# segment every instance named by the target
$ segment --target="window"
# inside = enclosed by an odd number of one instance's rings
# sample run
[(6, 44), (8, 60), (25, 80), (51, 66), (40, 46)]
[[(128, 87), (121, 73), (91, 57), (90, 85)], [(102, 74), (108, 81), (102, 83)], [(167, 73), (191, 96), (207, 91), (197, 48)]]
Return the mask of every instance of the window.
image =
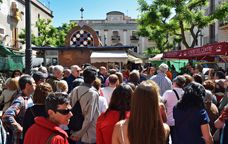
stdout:
[(119, 36), (118, 31), (113, 31), (113, 36), (118, 36), (118, 34)]
[(3, 35), (4, 35), (4, 29), (2, 28), (0, 28), (0, 34)]
[(132, 31), (132, 36), (131, 34), (130, 40), (139, 40), (139, 37), (136, 31)]
[(117, 41), (115, 40), (119, 41), (120, 39), (119, 32), (117, 31), (113, 31), (112, 40), (114, 40)]

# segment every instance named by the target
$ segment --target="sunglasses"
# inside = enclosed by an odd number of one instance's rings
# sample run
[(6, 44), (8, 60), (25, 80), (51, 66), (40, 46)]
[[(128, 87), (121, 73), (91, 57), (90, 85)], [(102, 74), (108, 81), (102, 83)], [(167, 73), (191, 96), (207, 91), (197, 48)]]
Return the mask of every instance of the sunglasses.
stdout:
[(68, 115), (71, 111), (71, 109), (57, 109), (56, 112), (58, 112), (63, 115)]

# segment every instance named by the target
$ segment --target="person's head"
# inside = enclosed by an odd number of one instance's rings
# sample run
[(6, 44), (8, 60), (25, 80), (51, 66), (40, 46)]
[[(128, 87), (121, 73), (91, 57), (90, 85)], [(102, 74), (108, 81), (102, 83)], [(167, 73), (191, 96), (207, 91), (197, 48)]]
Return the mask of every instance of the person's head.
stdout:
[(96, 73), (97, 75), (96, 69), (90, 66), (87, 66), (89, 67), (85, 67), (87, 68), (83, 71), (84, 83), (90, 84), (94, 83), (93, 82), (96, 78)]
[(182, 98), (179, 103), (178, 101), (177, 107), (180, 107), (180, 109), (187, 109), (195, 107), (200, 108), (204, 108), (203, 98), (205, 97), (206, 91), (205, 93), (205, 89), (201, 84), (194, 82), (192, 82), (188, 84), (184, 89), (184, 93)]
[(211, 80), (207, 80), (203, 82), (203, 85), (205, 89), (212, 91), (215, 89), (215, 83)]
[(191, 76), (187, 74), (183, 74), (184, 78), (185, 76), (186, 81), (185, 82), (185, 86), (186, 86), (193, 81), (193, 80), (192, 76)]
[(178, 76), (174, 78), (173, 81), (174, 85), (180, 88), (183, 88), (185, 84), (186, 79), (185, 78), (184, 76)]
[(34, 93), (33, 98), (34, 105), (35, 104), (43, 104), (43, 105), (45, 104), (45, 100), (48, 95), (53, 92), (51, 85), (49, 83), (43, 82), (45, 83), (41, 83), (38, 85), (37, 86)]
[(71, 74), (75, 77), (79, 77), (80, 75), (81, 68), (77, 65), (72, 65), (71, 68)]
[(19, 70), (14, 70), (12, 73), (11, 78), (20, 77), (22, 74), (23, 73)]
[(112, 74), (108, 77), (109, 79), (109, 86), (114, 86), (115, 87), (119, 84), (119, 80), (117, 75), (116, 74)]
[(195, 64), (195, 71), (194, 69), (195, 73), (202, 73), (203, 67), (201, 64), (197, 64), (196, 66)]
[(223, 79), (218, 79), (220, 80), (215, 80), (215, 87), (214, 91), (215, 93), (219, 92), (223, 92), (224, 94), (225, 90), (225, 80)]
[(107, 75), (107, 71), (106, 67), (102, 66), (99, 68), (99, 73), (101, 73), (103, 75)]
[(26, 96), (27, 96), (31, 95), (34, 91), (36, 87), (36, 84), (33, 78), (29, 75), (24, 75), (20, 77), (19, 82), (19, 86), (20, 88)]
[(167, 72), (169, 67), (168, 66), (167, 64), (163, 63), (159, 66), (159, 71), (162, 73), (166, 73)]
[(12, 91), (18, 90), (19, 89), (18, 84), (18, 79), (16, 78), (10, 78), (6, 83), (7, 89), (8, 89)]
[(50, 65), (48, 68), (48, 71), (51, 75), (53, 73), (54, 65)]
[(39, 83), (45, 82), (46, 79), (48, 75), (40, 71), (38, 71), (34, 73), (33, 74), (32, 76), (36, 83), (37, 84), (41, 84)]
[(152, 144), (165, 143), (165, 134), (162, 120), (160, 115), (159, 104), (159, 90), (158, 86), (155, 82), (151, 81), (144, 81), (138, 85), (133, 94), (131, 102), (131, 114), (129, 119), (128, 130), (128, 135), (130, 143), (135, 143)]
[(124, 119), (125, 119), (125, 113), (126, 111), (130, 111), (130, 103), (133, 92), (132, 88), (127, 84), (120, 84), (113, 92), (111, 98), (109, 106), (106, 112), (107, 113), (111, 110), (119, 111), (120, 115), (119, 120)]
[(68, 78), (71, 74), (71, 70), (67, 68), (65, 70), (64, 68), (63, 75), (64, 78)]
[(196, 74), (193, 75), (193, 77), (194, 81), (200, 84), (204, 83), (203, 82), (203, 79), (201, 75), (196, 73)]
[(215, 79), (225, 79), (225, 75), (223, 71), (219, 71), (215, 72)]
[(61, 81), (57, 81), (57, 91), (60, 92), (66, 92), (67, 94), (68, 90), (68, 85), (66, 81), (64, 80), (59, 80)]
[(97, 90), (99, 91), (101, 87), (101, 80), (98, 78), (97, 77), (93, 83), (93, 85), (96, 89)]
[(123, 81), (123, 74), (120, 72), (116, 72), (116, 74), (118, 78), (119, 83), (120, 85)]
[(38, 69), (38, 71), (42, 72), (43, 73), (48, 74), (48, 71), (46, 67), (42, 66), (41, 65)]
[(147, 72), (148, 75), (154, 75), (156, 71), (156, 68), (154, 67), (148, 67)]
[(60, 125), (68, 125), (70, 120), (70, 119), (73, 115), (71, 111), (71, 107), (69, 98), (67, 94), (66, 93), (62, 93), (56, 92), (57, 93), (52, 93), (48, 95), (45, 101), (45, 108), (46, 112), (48, 115), (48, 119), (55, 123), (55, 124)]
[(140, 75), (138, 70), (134, 70), (130, 72), (129, 76), (128, 81), (134, 83), (136, 85), (138, 85), (140, 81)]
[(64, 70), (63, 66), (59, 65), (55, 65), (57, 66), (54, 66), (53, 71), (53, 76), (58, 79), (62, 79), (63, 75), (63, 70)]

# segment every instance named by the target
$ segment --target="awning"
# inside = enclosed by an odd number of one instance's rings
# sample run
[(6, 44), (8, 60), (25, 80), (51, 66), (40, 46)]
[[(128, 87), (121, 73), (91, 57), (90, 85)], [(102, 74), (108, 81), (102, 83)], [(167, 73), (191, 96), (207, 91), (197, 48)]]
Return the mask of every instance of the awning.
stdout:
[(131, 63), (139, 64), (143, 63), (143, 60), (134, 56), (130, 54), (128, 54), (128, 61), (133, 62)]
[(165, 52), (163, 56), (165, 58), (169, 58), (186, 59), (200, 59), (209, 60), (213, 60), (214, 57), (220, 55), (228, 55), (228, 42), (219, 42), (217, 43), (211, 44), (196, 48), (192, 48), (185, 50), (173, 51), (169, 52)]
[(159, 54), (158, 54), (151, 58), (148, 59), (151, 61), (157, 61), (162, 60), (163, 56), (163, 53)]
[(92, 52), (92, 53), (90, 57), (91, 61), (91, 63), (95, 63), (110, 62), (120, 62), (127, 63), (128, 57), (127, 53), (124, 51), (96, 51)]

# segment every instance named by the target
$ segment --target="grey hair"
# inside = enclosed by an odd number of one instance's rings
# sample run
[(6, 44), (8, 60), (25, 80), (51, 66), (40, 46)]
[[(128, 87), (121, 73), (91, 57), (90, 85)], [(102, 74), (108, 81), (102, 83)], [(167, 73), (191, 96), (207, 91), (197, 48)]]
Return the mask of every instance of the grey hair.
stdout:
[(54, 74), (56, 71), (63, 72), (64, 70), (63, 66), (59, 65), (55, 65), (57, 66), (54, 66), (53, 71)]

